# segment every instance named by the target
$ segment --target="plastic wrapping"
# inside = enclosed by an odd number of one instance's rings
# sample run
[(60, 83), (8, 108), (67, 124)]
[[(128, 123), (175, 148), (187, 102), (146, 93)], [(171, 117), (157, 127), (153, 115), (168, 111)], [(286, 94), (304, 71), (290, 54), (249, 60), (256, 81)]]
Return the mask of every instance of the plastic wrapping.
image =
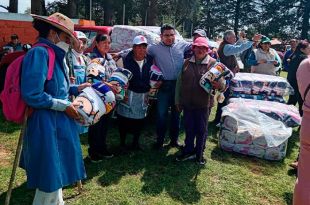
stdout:
[(285, 99), (281, 96), (270, 96), (263, 94), (258, 95), (246, 94), (235, 92), (234, 91), (231, 95), (232, 98), (240, 98), (249, 99), (265, 101), (272, 101), (281, 103), (285, 103)]
[(231, 98), (228, 105), (226, 105), (232, 109), (238, 108), (236, 107), (241, 106), (245, 106), (248, 108), (254, 109), (276, 120), (278, 120), (282, 122), (288, 127), (295, 127), (300, 125), (301, 123), (301, 117), (298, 110), (295, 106), (276, 102), (265, 101), (236, 98)]
[(152, 65), (150, 71), (150, 85), (151, 87), (149, 92), (148, 95), (150, 99), (157, 99), (157, 93), (163, 80), (164, 80), (163, 75), (160, 69), (156, 65)]
[(211, 83), (215, 81), (219, 82), (222, 88), (226, 86), (226, 80), (232, 80), (230, 79), (234, 76), (233, 74), (223, 63), (217, 62), (209, 69), (209, 71), (204, 74), (201, 78), (199, 82), (200, 86), (208, 93), (212, 93), (211, 92), (213, 88)]
[(269, 96), (284, 96), (294, 94), (294, 90), (285, 78), (277, 76), (268, 75), (252, 73), (237, 73), (231, 82), (230, 88), (233, 94), (239, 94), (258, 95)]
[(245, 103), (235, 103), (235, 106), (224, 106), (222, 115), (223, 119), (222, 127), (220, 133), (220, 145), (224, 150), (238, 152), (246, 155), (250, 155), (270, 160), (279, 160), (284, 158), (286, 153), (286, 146), (288, 138), (292, 135), (292, 129), (285, 126), (282, 122), (269, 117), (255, 108), (247, 107)]
[[(147, 38), (148, 44), (155, 44), (160, 42), (161, 41), (160, 36), (160, 27), (154, 26), (138, 26), (118, 25), (114, 25), (113, 28), (111, 36), (112, 41), (111, 45), (111, 49), (110, 52), (118, 52), (125, 49), (132, 48), (132, 42), (135, 36), (142, 35)], [(180, 34), (176, 31), (176, 41), (184, 41), (184, 40)]]

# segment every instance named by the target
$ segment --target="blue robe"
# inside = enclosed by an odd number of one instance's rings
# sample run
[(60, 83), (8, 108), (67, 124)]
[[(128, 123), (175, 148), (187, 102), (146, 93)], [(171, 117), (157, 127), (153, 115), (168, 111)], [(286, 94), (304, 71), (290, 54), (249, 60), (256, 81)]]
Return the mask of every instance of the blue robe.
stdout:
[(65, 52), (61, 49), (47, 40), (40, 38), (39, 43), (44, 43), (50, 46), (55, 52), (56, 56), (52, 79), (47, 82), (48, 58), (48, 53), (46, 48), (42, 47), (36, 47), (28, 51), (24, 59), (23, 64), (21, 78), (21, 88), (22, 96), (27, 105), (33, 108), (34, 112), (28, 117), (20, 165), (26, 170), (27, 180), (27, 184), (29, 188), (37, 188), (42, 191), (47, 192), (52, 192), (65, 186), (73, 183), (86, 177), (78, 131), (76, 122), (64, 112), (56, 111), (51, 109), (53, 98), (60, 99), (68, 99), (69, 94), (77, 94), (77, 87), (70, 89), (68, 73), (64, 66), (64, 62)]

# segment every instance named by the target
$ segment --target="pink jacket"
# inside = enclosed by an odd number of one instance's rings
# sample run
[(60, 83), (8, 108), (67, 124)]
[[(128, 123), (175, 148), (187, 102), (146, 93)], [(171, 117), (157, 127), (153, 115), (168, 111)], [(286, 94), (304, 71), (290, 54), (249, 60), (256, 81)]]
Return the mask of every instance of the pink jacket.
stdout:
[(310, 83), (310, 58), (303, 60), (299, 67), (296, 74), (298, 85), (299, 91), (304, 101), (303, 110), (306, 113), (304, 114), (310, 115), (310, 91), (305, 97), (305, 92)]

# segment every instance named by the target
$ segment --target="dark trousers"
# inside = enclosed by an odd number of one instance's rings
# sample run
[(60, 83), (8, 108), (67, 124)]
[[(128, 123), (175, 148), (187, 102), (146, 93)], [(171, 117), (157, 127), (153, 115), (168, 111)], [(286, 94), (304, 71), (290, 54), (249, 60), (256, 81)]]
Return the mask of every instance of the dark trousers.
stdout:
[(134, 146), (138, 146), (139, 144), (139, 140), (144, 123), (144, 118), (142, 119), (135, 119), (124, 117), (120, 115), (117, 115), (118, 123), (120, 138), (120, 142), (121, 146), (125, 146), (126, 142), (126, 135), (130, 133), (131, 134), (133, 135), (133, 140), (132, 145)]
[(106, 139), (109, 125), (108, 124), (110, 116), (110, 114), (106, 115), (103, 115), (97, 123), (93, 125), (89, 126), (88, 133), (88, 141), (89, 145), (88, 152), (90, 156), (95, 155), (102, 154), (106, 152), (107, 150)]
[(294, 95), (290, 95), (287, 103), (289, 105), (296, 105), (297, 102), (299, 107), (299, 112), (301, 116), (303, 115), (303, 111), (302, 108), (303, 104), (303, 100), (299, 93), (298, 88), (296, 89), (294, 89)]
[(158, 92), (157, 97), (157, 116), (156, 125), (157, 143), (162, 145), (164, 142), (165, 134), (167, 129), (167, 125), (168, 111), (170, 107), (171, 109), (170, 124), (170, 135), (171, 143), (176, 143), (178, 139), (180, 124), (180, 113), (176, 111), (175, 106), (175, 91), (176, 81), (164, 81), (161, 86)]
[(228, 104), (229, 96), (230, 92), (229, 88), (224, 92), (225, 100), (224, 99), (223, 103), (218, 103), (218, 104), (216, 112), (214, 121), (216, 124), (220, 123), (222, 112), (222, 108)]
[[(185, 141), (185, 146), (183, 150), (183, 154), (187, 154), (194, 153), (195, 151), (197, 159), (201, 159), (203, 155), (208, 134), (208, 127), (209, 109), (207, 106), (206, 108), (194, 109), (188, 109), (184, 108), (183, 113), (184, 118), (185, 134), (186, 134)], [(196, 147), (195, 144), (195, 138), (196, 140)]]

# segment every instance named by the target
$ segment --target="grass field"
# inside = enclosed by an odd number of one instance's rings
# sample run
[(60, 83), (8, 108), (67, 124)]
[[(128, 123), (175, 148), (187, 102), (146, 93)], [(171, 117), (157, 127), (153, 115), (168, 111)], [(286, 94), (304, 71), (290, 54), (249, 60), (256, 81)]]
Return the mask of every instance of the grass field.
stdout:
[[(119, 154), (119, 138), (115, 122), (111, 122), (108, 138), (108, 144), (115, 157), (96, 164), (92, 164), (86, 161), (85, 164), (88, 177), (83, 183), (83, 193), (78, 195), (75, 186), (65, 187), (64, 192), (66, 204), (84, 205), (89, 204), (133, 205), (140, 204), (144, 205), (181, 204), (199, 204), (252, 205), (279, 205), (292, 203), (292, 196), (296, 175), (295, 171), (289, 168), (288, 164), (295, 160), (298, 153), (298, 131), (294, 129), (293, 135), (289, 140), (286, 159), (279, 162), (272, 162), (238, 154), (222, 151), (218, 146), (218, 131), (213, 124), (209, 124), (209, 135), (205, 155), (207, 162), (205, 167), (197, 165), (191, 161), (183, 162), (175, 162), (174, 160), (179, 151), (175, 149), (165, 148), (161, 151), (155, 151), (150, 148), (155, 141), (153, 119), (148, 119), (149, 125), (145, 126), (141, 141), (144, 151), (123, 154)], [(6, 122), (1, 114), (0, 122), (0, 204), (4, 204), (6, 192), (16, 148), (20, 127)], [(34, 190), (27, 190), (25, 173), (22, 169), (18, 169), (15, 187), (12, 194), (11, 204), (27, 205), (33, 202)], [(87, 136), (81, 136), (81, 141), (84, 157), (87, 157)], [(184, 135), (182, 131), (180, 142), (184, 141)], [(209, 121), (213, 121), (214, 109)]]

